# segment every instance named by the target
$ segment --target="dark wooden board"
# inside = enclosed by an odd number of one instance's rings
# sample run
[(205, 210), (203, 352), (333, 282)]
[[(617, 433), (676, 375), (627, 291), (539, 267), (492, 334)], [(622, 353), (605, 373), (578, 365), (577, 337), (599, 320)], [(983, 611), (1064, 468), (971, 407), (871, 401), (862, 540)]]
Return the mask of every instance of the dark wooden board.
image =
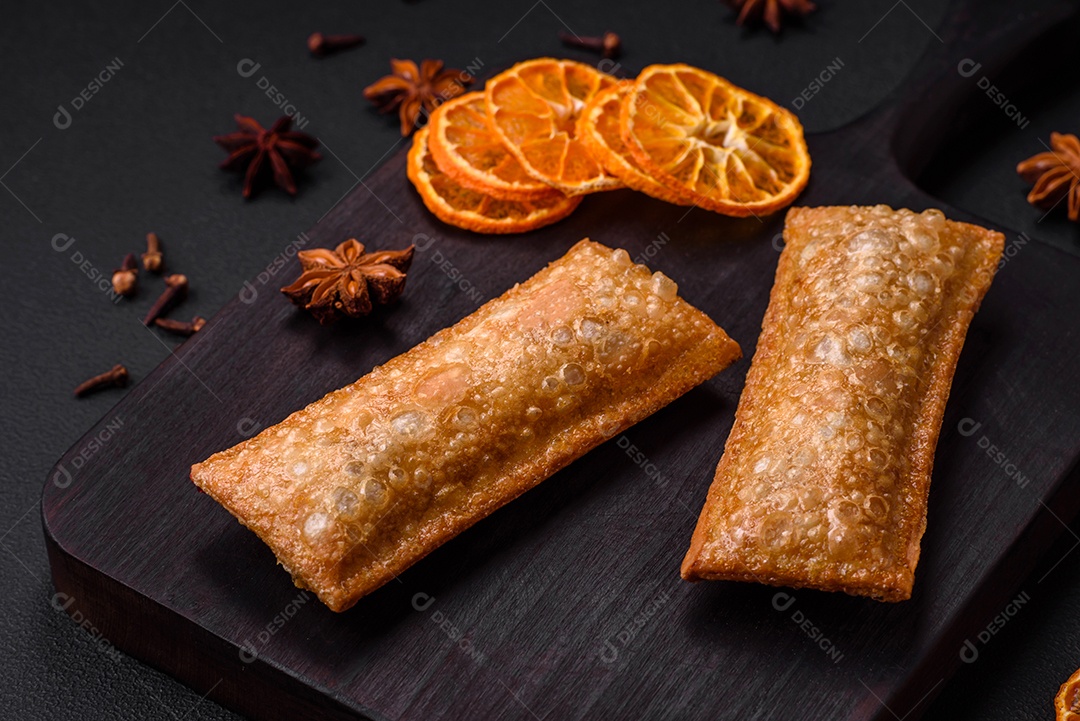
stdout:
[[(198, 334), (137, 387), (58, 463), (43, 493), (43, 520), (59, 607), (88, 621), (117, 647), (180, 678), (200, 693), (255, 718), (508, 718), (915, 719), (961, 659), (960, 651), (1017, 592), (1026, 570), (1080, 504), (1071, 475), (1080, 456), (1079, 262), (1036, 241), (1014, 246), (969, 332), (950, 398), (935, 464), (929, 520), (912, 600), (892, 605), (838, 595), (729, 583), (684, 584), (677, 570), (727, 434), (760, 327), (778, 255), (782, 217), (739, 220), (660, 203), (625, 190), (591, 197), (565, 222), (515, 239), (480, 237), (442, 225), (427, 213), (405, 178), (402, 151), (306, 235), (308, 246), (328, 246), (354, 235), (376, 247), (420, 246), (402, 305), (366, 320), (326, 330), (298, 312), (276, 291), (297, 269), (283, 238), (284, 269), (255, 279)], [(369, 371), (534, 273), (584, 236), (631, 251), (678, 281), (682, 295), (718, 321), (743, 346), (747, 359), (587, 456), (442, 548), (345, 614), (335, 615), (293, 586), (266, 547), (187, 480), (189, 466)], [(815, 172), (800, 205), (884, 203), (918, 209), (941, 206), (906, 179), (926, 162), (956, 106), (977, 88), (955, 70), (959, 59), (978, 56), (987, 74), (1061, 17), (1048, 11), (1007, 27), (961, 6), (909, 91), (852, 126), (809, 138)], [(978, 220), (945, 206), (954, 219)]]

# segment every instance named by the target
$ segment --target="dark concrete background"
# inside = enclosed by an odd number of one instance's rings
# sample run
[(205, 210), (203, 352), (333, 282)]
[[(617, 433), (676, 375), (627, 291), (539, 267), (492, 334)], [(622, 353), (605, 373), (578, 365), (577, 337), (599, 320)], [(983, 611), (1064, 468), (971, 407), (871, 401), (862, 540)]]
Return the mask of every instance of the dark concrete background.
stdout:
[[(194, 287), (183, 313), (211, 316), (276, 254), (285, 240), (310, 227), (401, 143), (395, 120), (376, 115), (359, 91), (387, 71), (389, 57), (442, 58), (455, 67), (479, 63), (487, 70), (539, 55), (590, 56), (561, 49), (554, 35), (566, 27), (582, 35), (613, 29), (625, 39), (624, 67), (632, 73), (648, 63), (682, 61), (708, 68), (786, 105), (829, 63), (841, 57), (844, 69), (798, 112), (809, 132), (834, 128), (863, 114), (901, 83), (948, 13), (947, 4), (928, 0), (821, 0), (819, 13), (778, 37), (735, 27), (732, 12), (717, 0), (668, 0), (662, 3), (540, 1), (335, 3), (155, 1), (100, 3), (8, 1), (1, 26), (0, 121), (0, 292), (7, 338), (0, 345), (4, 376), (0, 486), (0, 717), (27, 719), (223, 719), (236, 717), (174, 681), (126, 657), (106, 654), (91, 635), (49, 605), (53, 592), (40, 527), (40, 488), (53, 462), (117, 401), (122, 390), (75, 402), (69, 392), (83, 378), (124, 361), (138, 382), (165, 358), (177, 341), (143, 329), (139, 319), (156, 294), (149, 283), (137, 299), (114, 306), (93, 279), (93, 273), (109, 274), (126, 252), (139, 251), (149, 229), (163, 236), (170, 267), (189, 273)], [(1080, 553), (1066, 556), (1076, 539), (1067, 534), (1032, 574), (1054, 569), (1030, 602), (944, 689), (925, 717), (952, 719), (1046, 719), (1057, 687), (1080, 663)], [(1041, 150), (1050, 130), (1078, 131), (1079, 91), (1076, 64), (1047, 68), (1061, 82), (1025, 96), (1030, 125), (1022, 130), (994, 123), (976, 144), (947, 147), (922, 180), (939, 198), (1077, 254), (1079, 231), (1060, 211), (1045, 217), (1024, 203), (1025, 186), (1012, 171), (1016, 161)], [(305, 129), (323, 141), (325, 160), (304, 178), (296, 200), (270, 189), (251, 203), (241, 200), (239, 179), (215, 168), (223, 156), (209, 137), (232, 130), (235, 111), (270, 123), (280, 112), (256, 83), (264, 75), (309, 122)], [(312, 31), (364, 33), (367, 45), (335, 57), (314, 61), (305, 51), (305, 37)], [(72, 100), (110, 64), (120, 69), (75, 111)], [(261, 66), (253, 77), (241, 77), (236, 65), (246, 57)], [(71, 112), (71, 126), (61, 130), (53, 121), (60, 104)], [(76, 240), (64, 253), (53, 250), (53, 237), (62, 233)], [(1014, 2), (1018, 13), (1040, 3)]]

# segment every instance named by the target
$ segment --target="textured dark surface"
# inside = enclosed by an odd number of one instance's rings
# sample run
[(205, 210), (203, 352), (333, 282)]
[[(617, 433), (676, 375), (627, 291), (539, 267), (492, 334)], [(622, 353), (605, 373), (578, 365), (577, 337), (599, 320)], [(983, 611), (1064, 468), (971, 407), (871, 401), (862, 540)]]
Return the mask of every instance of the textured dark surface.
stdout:
[[(9, 380), (5, 389), (2, 542), (0, 573), (5, 581), (1, 709), (23, 718), (226, 718), (230, 714), (127, 657), (113, 658), (48, 603), (52, 597), (36, 506), (41, 483), (54, 460), (98, 419), (108, 420), (117, 392), (76, 403), (68, 397), (73, 384), (121, 359), (141, 380), (166, 356), (174, 341), (154, 338), (136, 322), (156, 292), (150, 283), (135, 303), (113, 306), (69, 257), (75, 248), (106, 273), (153, 228), (165, 238), (170, 265), (191, 275), (196, 289), (184, 310), (208, 315), (231, 298), (299, 232), (311, 226), (396, 143), (394, 123), (370, 113), (357, 90), (383, 72), (388, 56), (441, 57), (462, 67), (478, 56), (488, 68), (544, 53), (562, 53), (551, 38), (564, 22), (581, 34), (612, 27), (627, 40), (627, 67), (677, 59), (699, 64), (782, 101), (797, 94), (830, 61), (841, 56), (846, 66), (800, 113), (810, 131), (834, 127), (875, 104), (899, 82), (921, 51), (937, 43), (927, 26), (938, 29), (945, 10), (930, 2), (828, 4), (803, 27), (790, 30), (779, 40), (732, 27), (729, 10), (710, 2), (674, 6), (662, 22), (645, 20), (646, 8), (622, 14), (608, 7), (525, 3), (487, 10), (431, 1), (335, 9), (252, 3), (228, 8), (194, 3), (155, 7), (137, 4), (105, 10), (17, 5), (1, 32), (7, 68), (0, 85), (12, 108), (0, 121), (5, 157), (3, 298), (14, 337), (0, 349)], [(1076, 637), (1079, 588), (1069, 536), (1049, 552), (1025, 581), (1032, 600), (945, 690), (929, 716), (947, 718), (1045, 718), (1053, 691), (1080, 661)], [(1015, 161), (1041, 149), (1049, 129), (1068, 129), (1075, 119), (1074, 77), (1059, 100), (1022, 108), (1032, 124), (951, 143), (963, 163), (931, 163), (923, 182), (938, 195), (995, 222), (1076, 253), (1075, 228), (1023, 204), (1024, 185), (1011, 171)], [(213, 168), (220, 156), (208, 135), (230, 129), (232, 111), (247, 112), (269, 122), (277, 111), (254, 82), (265, 74), (312, 120), (309, 128), (334, 152), (311, 173), (295, 202), (273, 191), (246, 205), (239, 199), (239, 182)], [(367, 47), (317, 63), (303, 54), (303, 39), (309, 30), (359, 30), (370, 37)], [(125, 64), (62, 132), (52, 125), (52, 115), (116, 56)], [(1014, 454), (1032, 473), (1053, 461), (1056, 447), (1006, 432), (1000, 446), (1038, 449), (1038, 459)], [(610, 612), (612, 628), (637, 611), (625, 596)], [(234, 68), (242, 57), (263, 63), (254, 78), (241, 78)], [(1024, 369), (999, 380), (993, 394), (1008, 397)], [(59, 232), (77, 239), (67, 253), (54, 252), (49, 241)], [(212, 403), (213, 392), (190, 380), (192, 403)], [(485, 299), (502, 291), (482, 275), (475, 281)], [(832, 197), (822, 188), (815, 190), (816, 202), (844, 202), (868, 198)], [(802, 640), (792, 626), (778, 643), (793, 646)], [(1050, 337), (1038, 352), (1052, 357), (1058, 341)], [(693, 244), (671, 228), (672, 246)], [(726, 326), (722, 307), (708, 309)], [(1051, 66), (1068, 78), (1068, 63)], [(153, 388), (141, 389), (153, 403)]]

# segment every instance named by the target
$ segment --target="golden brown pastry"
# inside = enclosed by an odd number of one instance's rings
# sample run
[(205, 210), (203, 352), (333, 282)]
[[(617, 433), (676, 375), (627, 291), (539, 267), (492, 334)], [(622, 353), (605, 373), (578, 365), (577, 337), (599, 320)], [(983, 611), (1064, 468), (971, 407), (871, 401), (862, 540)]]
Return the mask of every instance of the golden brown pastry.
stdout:
[(618, 432), (649, 415), (741, 357), (738, 345), (705, 315), (677, 297), (677, 284), (662, 274), (632, 263), (627, 253), (583, 240), (557, 261), (456, 324), (251, 439), (192, 467), (192, 480), (265, 540), (300, 587), (311, 589), (331, 610), (342, 611), (404, 570), (432, 550)]
[(730, 579), (843, 592), (890, 601), (909, 599), (925, 524), (932, 461), (951, 380), (968, 325), (991, 282), (1003, 248), (1003, 235), (980, 227), (946, 220), (938, 210), (917, 213), (880, 206), (796, 208), (787, 214), (783, 248), (762, 331), (728, 441), (682, 567), (684, 579)]

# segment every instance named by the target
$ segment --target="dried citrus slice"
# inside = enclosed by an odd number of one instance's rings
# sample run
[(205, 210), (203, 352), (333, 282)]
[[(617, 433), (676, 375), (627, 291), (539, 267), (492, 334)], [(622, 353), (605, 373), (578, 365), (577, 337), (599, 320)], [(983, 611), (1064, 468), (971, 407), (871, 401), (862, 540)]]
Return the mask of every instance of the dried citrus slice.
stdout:
[(431, 115), (428, 124), (430, 130), (428, 143), (431, 154), (441, 170), (465, 187), (502, 199), (533, 199), (558, 193), (553, 187), (528, 175), (514, 156), (510, 154), (490, 125), (486, 113), (484, 93), (478, 91), (468, 93), (443, 103)]
[(615, 79), (587, 65), (573, 61), (540, 58), (519, 63), (488, 80), (485, 89), (487, 112), (493, 128), (507, 148), (521, 164), (527, 174), (570, 195), (576, 195), (621, 187), (618, 180), (605, 172), (604, 167), (591, 156), (576, 135), (576, 121), (586, 104), (597, 92), (614, 84)]
[(789, 205), (807, 184), (811, 162), (800, 123), (792, 113), (769, 100), (746, 91), (711, 73), (684, 64), (646, 66), (621, 108), (620, 127), (622, 138), (641, 167), (657, 180), (690, 193), (698, 206), (732, 216), (768, 214)]
[(601, 163), (607, 172), (616, 177), (626, 186), (667, 202), (683, 205), (694, 205), (694, 199), (689, 193), (658, 181), (644, 171), (627, 148), (620, 135), (620, 106), (634, 85), (633, 81), (623, 79), (615, 85), (600, 91), (587, 103), (577, 123), (577, 134), (592, 156)]
[(428, 209), (443, 221), (457, 227), (483, 233), (515, 233), (524, 232), (553, 223), (569, 215), (582, 199), (559, 194), (534, 200), (502, 200), (465, 188), (441, 171), (429, 152), (428, 144), (429, 130), (425, 127), (416, 133), (407, 160), (407, 174)]
[(1080, 721), (1080, 669), (1078, 669), (1060, 688), (1055, 700), (1056, 721)]

